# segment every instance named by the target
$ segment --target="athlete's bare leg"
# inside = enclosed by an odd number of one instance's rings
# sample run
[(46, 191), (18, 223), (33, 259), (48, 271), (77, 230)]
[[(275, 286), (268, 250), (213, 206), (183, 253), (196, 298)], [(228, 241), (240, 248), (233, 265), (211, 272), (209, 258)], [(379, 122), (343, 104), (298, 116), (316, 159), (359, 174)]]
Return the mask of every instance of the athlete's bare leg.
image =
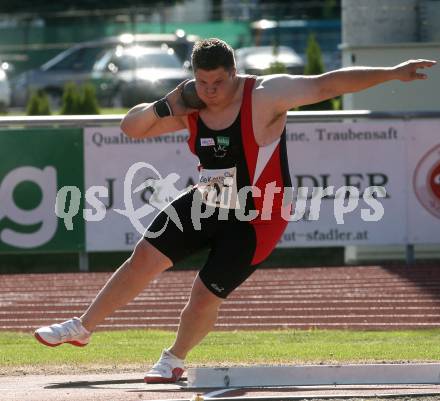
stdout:
[(132, 300), (160, 273), (172, 266), (172, 261), (158, 250), (146, 240), (142, 238), (136, 246), (132, 254), (119, 268), (101, 290), (87, 310), (81, 317), (82, 324), (87, 330), (91, 331), (107, 317), (119, 308), (125, 305)]
[(218, 297), (208, 290), (198, 276), (197, 276), (194, 282), (189, 301), (182, 311), (180, 322), (176, 339), (173, 345), (169, 350), (171, 353), (179, 358), (184, 359), (189, 351), (199, 343), (213, 328), (217, 319), (218, 310), (224, 299)]

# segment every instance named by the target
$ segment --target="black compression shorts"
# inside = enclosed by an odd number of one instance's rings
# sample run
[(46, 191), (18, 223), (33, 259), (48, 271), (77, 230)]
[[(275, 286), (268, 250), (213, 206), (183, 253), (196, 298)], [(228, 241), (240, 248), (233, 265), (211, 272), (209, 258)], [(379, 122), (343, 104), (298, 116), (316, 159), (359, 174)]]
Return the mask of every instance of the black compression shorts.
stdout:
[[(241, 284), (255, 271), (259, 264), (251, 265), (257, 246), (255, 229), (250, 223), (238, 220), (235, 216), (234, 210), (229, 210), (228, 220), (219, 220), (219, 211), (218, 207), (210, 217), (200, 219), (200, 230), (195, 229), (191, 216), (191, 209), (195, 188), (175, 200), (166, 208), (159, 213), (147, 229), (145, 239), (175, 263), (201, 249), (210, 248), (210, 252), (207, 260), (198, 275), (206, 287), (218, 297), (225, 298), (236, 288)], [(167, 209), (171, 206), (175, 209), (182, 225), (183, 231), (168, 217)], [(162, 234), (154, 238), (148, 233), (158, 233), (166, 226)]]

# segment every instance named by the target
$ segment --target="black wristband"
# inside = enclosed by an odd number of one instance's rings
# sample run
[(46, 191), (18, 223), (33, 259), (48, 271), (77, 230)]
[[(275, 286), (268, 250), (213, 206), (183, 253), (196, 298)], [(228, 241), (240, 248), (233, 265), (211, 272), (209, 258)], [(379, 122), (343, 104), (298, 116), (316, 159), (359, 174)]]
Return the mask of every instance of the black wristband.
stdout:
[(155, 113), (158, 118), (161, 118), (173, 115), (172, 110), (166, 98), (162, 98), (154, 103), (153, 108)]

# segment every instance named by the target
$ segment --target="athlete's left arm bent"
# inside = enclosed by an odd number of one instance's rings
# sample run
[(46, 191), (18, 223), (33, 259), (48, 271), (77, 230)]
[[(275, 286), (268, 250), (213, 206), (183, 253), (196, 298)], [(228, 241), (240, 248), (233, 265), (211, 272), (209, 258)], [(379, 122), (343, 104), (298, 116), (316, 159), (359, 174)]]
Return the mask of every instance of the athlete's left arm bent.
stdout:
[(397, 80), (404, 82), (427, 79), (427, 75), (417, 70), (431, 67), (437, 63), (431, 60), (410, 60), (392, 67), (348, 67), (318, 75), (306, 76), (297, 76), (284, 74), (264, 76), (259, 87), (264, 91), (264, 97), (273, 105), (275, 113), (283, 113), (295, 107), (318, 102), (345, 94), (357, 92), (388, 81)]

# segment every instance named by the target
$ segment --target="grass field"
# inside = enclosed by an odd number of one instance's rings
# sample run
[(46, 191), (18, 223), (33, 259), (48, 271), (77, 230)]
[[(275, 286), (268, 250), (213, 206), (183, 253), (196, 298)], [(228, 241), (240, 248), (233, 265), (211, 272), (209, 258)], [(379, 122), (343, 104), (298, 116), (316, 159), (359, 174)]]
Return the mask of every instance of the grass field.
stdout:
[[(215, 365), (318, 363), (327, 363), (352, 362), (356, 363), (418, 361), (432, 362), (440, 360), (440, 329), (429, 329), (425, 330), (401, 331), (339, 331), (313, 330), (305, 331), (287, 330), (256, 332), (252, 331), (213, 332), (197, 347), (188, 355), (187, 362), (188, 366)], [(64, 365), (77, 369), (96, 366), (121, 369), (125, 366), (129, 366), (142, 364), (147, 366), (155, 361), (163, 348), (171, 345), (175, 334), (171, 332), (147, 330), (130, 330), (126, 331), (96, 332), (89, 346), (82, 348), (65, 345), (54, 348), (44, 347), (37, 342), (31, 334), (15, 333), (0, 333), (0, 368), (3, 372), (18, 368), (35, 367), (48, 368)]]

